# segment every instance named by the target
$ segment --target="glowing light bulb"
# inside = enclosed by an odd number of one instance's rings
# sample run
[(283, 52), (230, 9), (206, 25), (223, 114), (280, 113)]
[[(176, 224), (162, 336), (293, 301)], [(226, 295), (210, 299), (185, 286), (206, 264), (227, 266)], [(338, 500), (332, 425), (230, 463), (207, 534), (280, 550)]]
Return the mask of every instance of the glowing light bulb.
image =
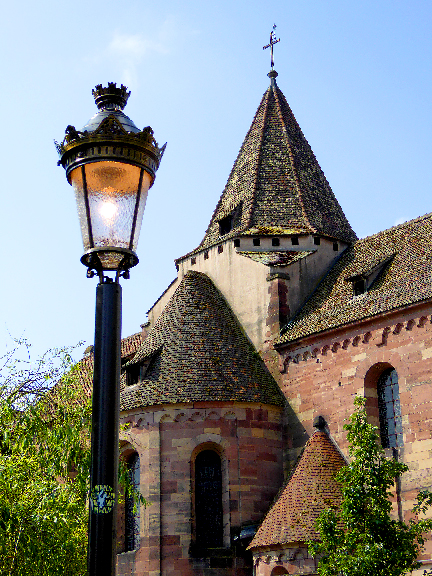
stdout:
[(100, 204), (99, 208), (99, 212), (106, 226), (111, 226), (118, 212), (118, 208), (115, 202), (109, 201), (105, 201)]

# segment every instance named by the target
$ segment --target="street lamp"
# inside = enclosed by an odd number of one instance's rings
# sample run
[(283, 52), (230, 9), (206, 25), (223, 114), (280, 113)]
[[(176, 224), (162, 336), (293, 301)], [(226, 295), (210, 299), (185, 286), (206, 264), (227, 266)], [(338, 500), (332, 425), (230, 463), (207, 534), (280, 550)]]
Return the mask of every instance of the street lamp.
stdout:
[[(113, 576), (115, 572), (117, 478), (118, 474), (119, 392), (121, 357), (121, 294), (120, 277), (129, 278), (129, 269), (138, 263), (136, 249), (148, 191), (152, 184), (166, 145), (160, 148), (153, 137), (153, 131), (149, 126), (140, 131), (123, 112), (130, 94), (125, 86), (117, 87), (115, 83), (109, 83), (107, 87), (98, 84), (92, 92), (99, 110), (80, 131), (68, 125), (63, 142), (56, 144), (60, 157), (59, 164), (65, 168), (67, 179), (74, 189), (85, 252), (80, 260), (87, 268), (87, 277), (99, 276), (96, 298), (91, 453), (91, 467), (89, 521), (88, 576)], [(106, 272), (115, 272), (114, 278), (107, 276)]]

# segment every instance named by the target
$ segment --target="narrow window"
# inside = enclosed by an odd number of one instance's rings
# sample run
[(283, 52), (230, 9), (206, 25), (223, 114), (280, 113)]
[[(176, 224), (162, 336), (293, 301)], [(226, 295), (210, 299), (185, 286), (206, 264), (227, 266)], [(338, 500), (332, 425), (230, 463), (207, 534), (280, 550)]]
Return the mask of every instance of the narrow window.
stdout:
[(191, 265), (195, 265), (196, 263), (196, 257), (192, 257), (191, 260)]
[(299, 245), (299, 237), (297, 236), (292, 236), (291, 239), (292, 245)]
[(204, 260), (207, 260), (209, 257), (209, 253), (210, 252), (206, 251), (204, 253)]
[(241, 221), (242, 207), (242, 201), (240, 204), (235, 207), (230, 213), (219, 220), (219, 232), (220, 236), (226, 235), (231, 232), (234, 228), (238, 227)]
[(239, 248), (240, 246), (240, 239), (235, 239), (234, 242), (234, 247)]
[(231, 214), (219, 220), (219, 232), (221, 236), (227, 234), (232, 230), (233, 226), (233, 215)]
[[(139, 504), (135, 504), (133, 496), (127, 495), (125, 499), (125, 551), (131, 551), (137, 549), (139, 546)], [(138, 453), (133, 453), (127, 461), (127, 466), (129, 477), (131, 484), (136, 491), (139, 491), (140, 485), (140, 463)]]
[(220, 456), (213, 450), (204, 450), (197, 455), (195, 461), (195, 507), (196, 529), (196, 543), (199, 547), (206, 548), (217, 548), (223, 546), (223, 524), (222, 501), (222, 483), (221, 460)]
[(320, 237), (314, 237), (314, 245), (320, 245)]
[(139, 364), (134, 364), (132, 365), (127, 367), (126, 370), (126, 384), (127, 386), (131, 386), (138, 383), (140, 379), (141, 369), (141, 365)]
[(260, 238), (253, 238), (253, 245), (256, 246), (260, 246)]
[(384, 448), (395, 448), (403, 445), (403, 435), (401, 414), (399, 394), (398, 377), (396, 370), (391, 367), (382, 373), (378, 380), (377, 387), (380, 427), (381, 443)]
[(219, 255), (221, 253), (223, 253), (223, 245), (221, 244), (222, 245), (218, 245), (218, 251)]
[(272, 246), (280, 246), (280, 239), (278, 238), (272, 238)]
[(333, 244), (333, 249), (334, 251), (338, 251), (339, 249), (338, 244), (339, 243), (335, 242)]
[(366, 279), (361, 277), (356, 280), (353, 285), (354, 295), (357, 296), (365, 293), (366, 291)]

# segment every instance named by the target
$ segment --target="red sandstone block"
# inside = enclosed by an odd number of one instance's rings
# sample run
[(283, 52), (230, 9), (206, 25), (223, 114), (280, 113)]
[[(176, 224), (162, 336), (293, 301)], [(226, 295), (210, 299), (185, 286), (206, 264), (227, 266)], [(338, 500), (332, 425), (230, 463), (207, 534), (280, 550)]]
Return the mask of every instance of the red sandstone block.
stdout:
[(160, 544), (160, 537), (158, 536), (149, 536), (148, 541), (148, 546), (151, 547), (159, 546)]
[(161, 539), (162, 541), (162, 546), (169, 546), (180, 545), (180, 536), (176, 535), (162, 535)]
[(279, 461), (278, 460), (277, 456), (273, 453), (267, 452), (259, 452), (257, 456), (258, 461), (275, 462)]
[(261, 409), (257, 409), (253, 410), (253, 420), (258, 422), (267, 421), (268, 419), (268, 414), (267, 410), (264, 410), (260, 408)]
[(157, 547), (153, 547), (149, 550), (149, 554), (148, 557), (151, 562), (151, 560), (155, 560), (159, 561), (159, 548)]
[(167, 480), (162, 480), (161, 485), (161, 493), (166, 494), (176, 493), (177, 492), (177, 488), (178, 486), (177, 481)]
[(242, 465), (240, 472), (241, 478), (255, 478), (257, 474), (257, 467), (255, 466), (248, 466), (244, 465), (243, 467)]
[(248, 443), (249, 438), (246, 442), (245, 440), (240, 440), (239, 445), (240, 443), (240, 453), (251, 452), (255, 452), (256, 448), (255, 444), (252, 444)]
[(416, 434), (416, 438), (417, 440), (421, 440), (430, 439), (432, 436), (432, 432), (430, 428), (422, 430), (419, 430)]
[(167, 493), (169, 494), (161, 494), (160, 497), (160, 501), (166, 504), (167, 502), (168, 504), (171, 500), (171, 496), (172, 497), (171, 493)]
[[(166, 565), (167, 563), (171, 566), (179, 555), (179, 548), (177, 547), (168, 547), (166, 548), (164, 547), (161, 552), (161, 555), (162, 565)], [(167, 571), (163, 570), (163, 574), (170, 574), (170, 572), (165, 572)], [(180, 574), (178, 571), (176, 574)]]
[(414, 390), (412, 397), (413, 397), (413, 402), (418, 405), (418, 404), (422, 404), (426, 402), (430, 402), (432, 398), (432, 386), (428, 385), (423, 385), (415, 388), (415, 392)]

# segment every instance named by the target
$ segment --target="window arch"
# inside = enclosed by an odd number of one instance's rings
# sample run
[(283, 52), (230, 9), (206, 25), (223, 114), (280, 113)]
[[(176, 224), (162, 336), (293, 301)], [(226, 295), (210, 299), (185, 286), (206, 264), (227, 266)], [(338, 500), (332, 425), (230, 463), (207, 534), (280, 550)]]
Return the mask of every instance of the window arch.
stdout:
[(288, 570), (285, 568), (281, 566), (274, 567), (271, 573), (271, 576), (279, 576), (283, 575), (288, 574)]
[[(139, 528), (140, 522), (140, 516), (139, 503), (135, 503), (133, 496), (126, 495), (125, 500), (125, 550), (126, 552), (134, 550), (139, 547), (139, 540), (140, 532)], [(131, 484), (136, 491), (139, 491), (140, 487), (140, 462), (139, 455), (134, 451), (127, 460), (126, 464)]]
[(223, 518), (222, 495), (222, 464), (220, 455), (214, 450), (210, 449), (206, 449), (199, 452), (195, 459), (195, 478), (194, 502), (195, 514), (195, 537), (196, 545), (201, 548), (217, 548), (223, 546)]
[(403, 436), (401, 412), (399, 394), (398, 374), (394, 368), (388, 368), (378, 377), (377, 388), (379, 415), (381, 443), (384, 448), (395, 448), (403, 445)]

